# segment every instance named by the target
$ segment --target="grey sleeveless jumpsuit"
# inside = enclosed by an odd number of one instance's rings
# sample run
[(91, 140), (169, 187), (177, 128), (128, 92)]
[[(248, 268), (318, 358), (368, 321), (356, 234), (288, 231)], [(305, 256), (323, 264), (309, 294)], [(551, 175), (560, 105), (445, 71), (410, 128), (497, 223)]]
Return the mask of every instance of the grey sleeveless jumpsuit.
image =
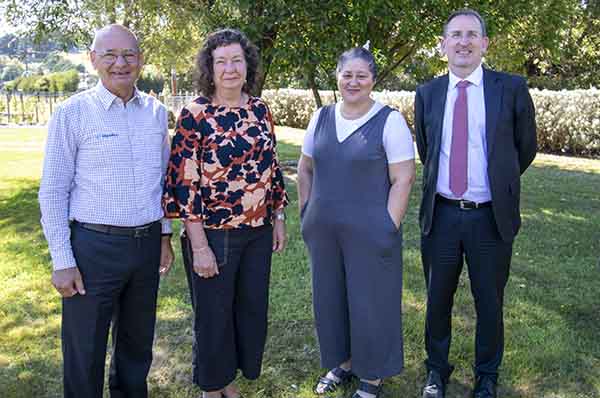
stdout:
[(351, 358), (353, 371), (359, 378), (372, 379), (389, 377), (400, 373), (403, 367), (403, 345), (401, 311), (402, 281), (402, 233), (395, 226), (387, 210), (387, 203), (390, 186), (387, 160), (382, 139), (385, 122), (392, 109), (386, 106), (339, 144), (337, 139), (335, 121), (335, 109), (332, 105), (322, 108), (314, 133), (313, 180), (310, 196), (301, 213), (302, 223), (302, 234), (310, 255), (312, 273), (314, 314), (321, 355), (321, 365), (328, 370)]

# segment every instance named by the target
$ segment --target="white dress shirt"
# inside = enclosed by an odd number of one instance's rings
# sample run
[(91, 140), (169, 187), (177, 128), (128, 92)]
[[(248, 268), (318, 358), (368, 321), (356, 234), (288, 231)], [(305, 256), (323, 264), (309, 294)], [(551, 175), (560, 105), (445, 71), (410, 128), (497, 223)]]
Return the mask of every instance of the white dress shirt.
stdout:
[[(491, 201), (491, 195), (487, 170), (487, 162), (486, 121), (483, 81), (483, 70), (481, 64), (465, 79), (460, 78), (449, 71), (449, 82), (444, 114), (437, 184), (437, 192), (445, 197), (455, 199), (463, 199), (479, 203)], [(467, 179), (467, 189), (461, 197), (456, 197), (449, 188), (449, 161), (451, 145), (454, 106), (458, 94), (457, 83), (462, 80), (468, 80), (471, 84), (467, 87), (468, 125)]]
[[(170, 150), (166, 107), (156, 99), (137, 90), (127, 104), (110, 92), (99, 82), (97, 86), (73, 96), (57, 107), (49, 123), (45, 158), (39, 196), (43, 230), (46, 237), (55, 270), (76, 267), (70, 240), (70, 219), (81, 222), (121, 226), (138, 226), (147, 224), (163, 218), (162, 202), (163, 182)], [(162, 232), (171, 232), (170, 222), (163, 220)]]

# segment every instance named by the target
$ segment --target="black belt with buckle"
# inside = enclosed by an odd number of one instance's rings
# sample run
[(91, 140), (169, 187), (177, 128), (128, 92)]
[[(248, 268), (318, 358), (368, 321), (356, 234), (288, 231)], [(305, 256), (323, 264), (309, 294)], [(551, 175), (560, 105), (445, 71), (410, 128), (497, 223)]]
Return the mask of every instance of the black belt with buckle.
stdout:
[(493, 203), (491, 201), (483, 202), (479, 203), (466, 200), (460, 200), (450, 199), (440, 195), (436, 195), (438, 201), (450, 204), (458, 207), (461, 209), (466, 210), (477, 209), (486, 207), (490, 207)]
[(126, 236), (138, 238), (148, 236), (152, 227), (156, 225), (160, 221), (156, 221), (148, 224), (132, 227), (114, 226), (101, 224), (87, 223), (81, 222), (74, 220), (73, 224), (81, 227), (85, 229), (97, 232), (113, 235)]

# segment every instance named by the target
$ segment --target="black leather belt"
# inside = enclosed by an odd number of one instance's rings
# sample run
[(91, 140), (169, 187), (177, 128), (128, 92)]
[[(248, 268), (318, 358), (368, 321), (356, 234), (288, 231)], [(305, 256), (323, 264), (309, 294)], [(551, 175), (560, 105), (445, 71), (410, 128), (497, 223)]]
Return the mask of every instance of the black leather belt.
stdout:
[(460, 209), (467, 210), (489, 207), (492, 205), (492, 201), (478, 203), (466, 200), (460, 200), (450, 199), (440, 195), (437, 195), (436, 197), (438, 201), (453, 205), (459, 207)]
[(75, 219), (72, 223), (81, 227), (85, 229), (97, 232), (113, 235), (128, 236), (138, 238), (142, 237), (149, 236), (151, 228), (156, 225), (159, 221), (154, 222), (140, 226), (132, 227), (115, 226), (100, 224), (78, 222)]

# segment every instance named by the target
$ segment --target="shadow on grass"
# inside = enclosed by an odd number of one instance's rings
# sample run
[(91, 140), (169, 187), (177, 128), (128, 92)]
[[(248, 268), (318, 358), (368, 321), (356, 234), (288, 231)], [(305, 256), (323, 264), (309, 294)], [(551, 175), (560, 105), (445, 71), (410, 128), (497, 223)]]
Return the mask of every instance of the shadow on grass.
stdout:
[[(600, 322), (600, 272), (598, 268), (600, 211), (599, 174), (545, 166), (532, 168), (524, 175), (522, 199), (523, 228), (515, 243), (510, 279), (506, 294), (506, 355), (501, 375), (500, 394), (506, 397), (600, 395), (600, 348), (597, 327)], [(37, 198), (38, 182), (26, 179), (9, 180), (12, 190), (0, 190), (0, 247), (6, 264), (0, 271), (3, 294), (0, 304), (0, 342), (3, 346), (0, 362), (0, 379), (11, 381), (0, 388), (0, 396), (9, 398), (34, 396), (53, 397), (59, 395), (61, 377), (59, 327), (50, 325), (44, 333), (35, 332), (36, 319), (59, 319), (59, 305), (46, 305), (53, 300), (59, 303), (48, 282), (50, 261), (39, 223)], [(269, 337), (261, 377), (256, 383), (240, 382), (249, 397), (308, 397), (316, 379), (321, 372), (312, 316), (309, 265), (300, 235), (295, 186), (287, 180), (291, 203), (288, 212), (289, 247), (283, 256), (274, 256), (271, 286)], [(191, 338), (192, 317), (185, 276), (177, 246), (177, 262), (170, 275), (161, 282), (154, 362), (149, 383), (152, 397), (193, 397), (200, 391), (191, 385)], [(384, 397), (418, 396), (424, 376), (422, 362), (424, 358), (423, 334), (425, 290), (419, 250), (418, 208), (421, 190), (420, 165), (404, 226), (404, 289), (411, 302), (404, 305), (406, 368), (403, 374), (386, 381)], [(447, 398), (468, 396), (470, 392), (475, 318), (468, 280), (464, 271), (457, 294), (454, 312), (455, 331), (451, 356), (457, 370), (448, 389)], [(298, 160), (299, 146), (279, 142), (281, 160)], [(340, 392), (338, 396), (351, 395), (352, 387)]]
[(0, 250), (2, 254), (0, 276), (1, 293), (0, 342), (3, 360), (0, 366), (0, 396), (12, 398), (23, 397), (60, 397), (59, 388), (62, 375), (59, 355), (60, 343), (57, 339), (60, 332), (59, 322), (55, 322), (60, 313), (59, 299), (54, 293), (49, 281), (49, 257), (39, 222), (40, 216), (37, 198), (39, 182), (31, 179), (11, 179), (2, 181), (4, 185), (11, 188), (0, 190)]
[(10, 179), (4, 181), (14, 188), (11, 190), (4, 190), (0, 191), (0, 230), (11, 229), (20, 234), (34, 234), (41, 237), (40, 220), (40, 213), (37, 199), (37, 195), (39, 188), (39, 181), (28, 179)]
[(2, 382), (0, 385), (0, 393), (2, 397), (11, 398), (30, 398), (34, 397), (53, 398), (63, 397), (60, 388), (61, 384), (60, 361), (37, 357), (39, 358), (29, 358), (24, 366), (15, 366), (11, 365), (4, 367), (0, 367), (0, 379)]

